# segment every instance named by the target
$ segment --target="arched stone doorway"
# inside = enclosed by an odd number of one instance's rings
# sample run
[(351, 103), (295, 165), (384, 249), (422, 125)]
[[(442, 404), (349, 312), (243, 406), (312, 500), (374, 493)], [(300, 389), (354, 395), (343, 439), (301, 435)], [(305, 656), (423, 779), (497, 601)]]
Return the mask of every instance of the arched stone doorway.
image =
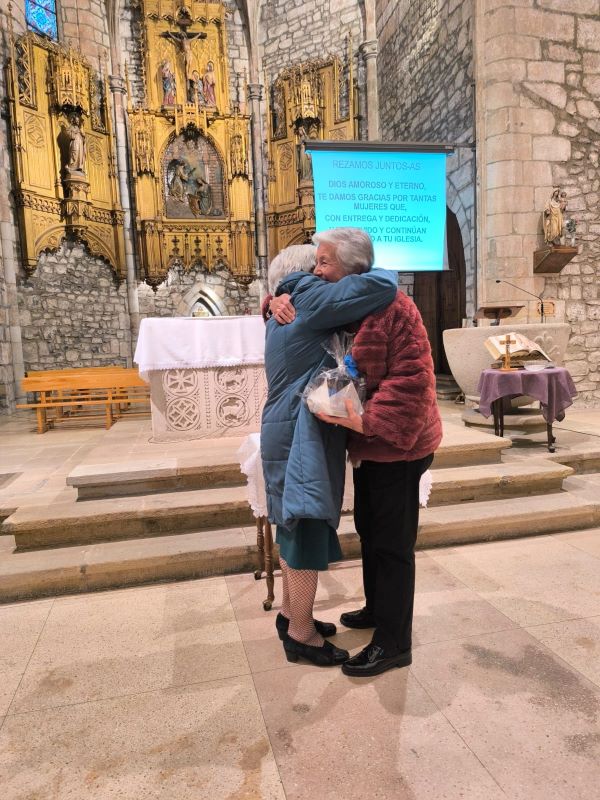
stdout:
[(446, 215), (447, 245), (449, 269), (439, 273), (415, 273), (413, 299), (419, 309), (429, 336), (436, 375), (451, 375), (443, 346), (442, 335), (445, 329), (462, 327), (462, 321), (466, 314), (466, 271), (464, 250), (462, 236), (457, 217), (447, 206)]
[(200, 317), (219, 316), (226, 315), (228, 312), (222, 300), (217, 293), (202, 284), (197, 284), (185, 293), (178, 309), (179, 313), (185, 316), (196, 316)]

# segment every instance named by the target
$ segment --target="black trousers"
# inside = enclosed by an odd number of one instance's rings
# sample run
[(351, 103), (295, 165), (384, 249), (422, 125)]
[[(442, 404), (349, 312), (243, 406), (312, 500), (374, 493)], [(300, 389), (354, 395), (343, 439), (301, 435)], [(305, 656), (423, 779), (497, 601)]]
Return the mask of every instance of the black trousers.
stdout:
[(393, 653), (411, 649), (415, 580), (415, 557), (414, 553), (419, 517), (419, 482), (422, 475), (432, 463), (433, 454), (416, 461), (377, 462), (364, 460), (354, 472), (354, 520), (361, 543), (364, 589), (367, 609), (374, 615), (376, 626), (372, 641)]

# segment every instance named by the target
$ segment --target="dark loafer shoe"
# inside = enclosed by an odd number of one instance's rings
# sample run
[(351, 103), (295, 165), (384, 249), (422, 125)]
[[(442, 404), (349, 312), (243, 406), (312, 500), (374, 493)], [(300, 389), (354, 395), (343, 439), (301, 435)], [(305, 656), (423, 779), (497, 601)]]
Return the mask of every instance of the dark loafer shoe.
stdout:
[[(335, 624), (316, 620), (313, 620), (317, 632), (325, 638), (327, 638), (335, 635), (337, 631)], [(280, 640), (284, 640), (287, 635), (289, 627), (289, 619), (279, 612), (276, 618), (276, 627)]]
[(375, 620), (371, 612), (364, 608), (355, 611), (343, 613), (340, 618), (340, 622), (345, 626), (349, 628), (361, 629), (372, 628), (376, 627)]
[(349, 657), (349, 652), (345, 650), (335, 647), (331, 642), (327, 641), (320, 647), (308, 645), (297, 641), (288, 636), (283, 639), (283, 645), (288, 662), (296, 662), (301, 658), (306, 660), (317, 666), (338, 666), (344, 663)]
[(396, 667), (404, 667), (412, 664), (412, 657), (411, 650), (407, 650), (399, 653), (389, 653), (383, 648), (370, 642), (362, 651), (345, 662), (342, 666), (342, 670), (347, 676), (362, 677), (367, 677), (374, 676)]

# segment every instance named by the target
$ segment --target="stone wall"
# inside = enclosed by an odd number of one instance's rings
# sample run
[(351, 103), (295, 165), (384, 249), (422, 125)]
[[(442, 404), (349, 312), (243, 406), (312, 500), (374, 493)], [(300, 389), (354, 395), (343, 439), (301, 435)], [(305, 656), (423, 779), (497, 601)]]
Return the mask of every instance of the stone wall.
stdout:
[[(483, 288), (488, 299), (528, 300), (526, 295), (496, 282), (496, 278), (508, 280), (553, 302), (555, 315), (549, 321), (567, 321), (573, 328), (565, 364), (572, 373), (580, 394), (578, 403), (600, 407), (600, 298), (598, 290), (600, 275), (600, 248), (598, 146), (600, 131), (600, 28), (598, 0), (523, 0), (516, 4), (498, 0), (482, 20), (482, 78), (487, 86), (481, 120), (485, 133), (485, 151), (481, 154), (488, 166), (483, 178), (485, 248), (483, 270)], [(533, 272), (533, 251), (543, 246), (542, 212), (555, 184), (568, 192), (568, 216), (576, 220), (580, 253), (558, 276), (535, 276)], [(527, 302), (526, 316), (529, 321), (538, 321), (537, 301)]]
[(58, 4), (59, 12), (59, 30), (62, 34), (60, 39), (64, 42), (72, 41), (76, 46), (88, 59), (94, 68), (98, 68), (99, 62), (109, 58), (109, 50), (110, 46), (105, 5), (104, 0), (61, 0)]
[(65, 244), (55, 253), (43, 253), (32, 276), (21, 278), (19, 289), (19, 308), (25, 370), (37, 370), (83, 366), (131, 365), (131, 342), (125, 285), (117, 286), (111, 268), (102, 260), (90, 257), (81, 244)]
[(355, 52), (363, 39), (361, 11), (357, 0), (308, 0), (302, 3), (292, 4), (285, 0), (271, 0), (262, 4), (261, 11), (259, 35), (263, 67), (270, 81), (284, 68), (296, 63), (329, 55), (344, 55), (344, 43), (347, 35), (352, 34)]
[[(393, 141), (470, 143), (473, 138), (473, 0), (377, 0), (377, 31), (379, 43), (378, 69), (381, 135), (383, 140)], [(457, 149), (447, 162), (447, 203), (456, 215), (460, 226), (465, 250), (467, 285), (467, 315), (472, 316), (475, 310), (475, 246), (474, 242), (475, 200), (475, 163), (472, 151), (465, 149)], [(405, 276), (402, 280), (403, 285), (410, 287), (411, 281)]]
[(218, 266), (211, 272), (206, 272), (200, 269), (193, 269), (186, 271), (176, 265), (170, 270), (166, 281), (159, 286), (156, 291), (144, 284), (139, 287), (138, 293), (141, 316), (169, 317), (189, 315), (195, 302), (203, 296), (216, 313), (227, 315), (243, 314), (247, 310), (254, 314), (260, 313), (258, 292), (259, 288), (256, 283), (246, 286), (236, 281), (226, 267)]
[(246, 100), (246, 91), (245, 86), (249, 79), (249, 73), (248, 52), (243, 21), (239, 9), (235, 3), (229, 4), (233, 11), (226, 21), (227, 29), (227, 40), (229, 68), (230, 101), (233, 109), (234, 104), (239, 104), (240, 110), (244, 113)]
[(6, 281), (4, 275), (4, 261), (0, 253), (0, 410), (10, 408), (14, 401), (14, 376), (11, 339), (10, 334), (10, 313)]

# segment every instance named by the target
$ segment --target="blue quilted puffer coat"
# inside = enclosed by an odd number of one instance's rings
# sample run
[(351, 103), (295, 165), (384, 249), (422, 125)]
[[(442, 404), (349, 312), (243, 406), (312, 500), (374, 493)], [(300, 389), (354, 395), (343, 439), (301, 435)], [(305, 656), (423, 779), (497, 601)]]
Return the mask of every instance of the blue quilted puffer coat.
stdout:
[(316, 276), (302, 272), (290, 274), (279, 285), (277, 294), (290, 293), (296, 310), (296, 318), (292, 324), (280, 325), (272, 318), (266, 326), (265, 364), (268, 386), (268, 396), (262, 416), (261, 449), (270, 521), (293, 530), (300, 518), (323, 519), (336, 529), (339, 523), (344, 484), (345, 468), (346, 429), (321, 422), (310, 412), (301, 397), (302, 392), (312, 378), (323, 369), (335, 368), (335, 362), (323, 347), (337, 330), (387, 306), (396, 297), (396, 274), (379, 269), (365, 274), (348, 276), (336, 283), (327, 282)]

